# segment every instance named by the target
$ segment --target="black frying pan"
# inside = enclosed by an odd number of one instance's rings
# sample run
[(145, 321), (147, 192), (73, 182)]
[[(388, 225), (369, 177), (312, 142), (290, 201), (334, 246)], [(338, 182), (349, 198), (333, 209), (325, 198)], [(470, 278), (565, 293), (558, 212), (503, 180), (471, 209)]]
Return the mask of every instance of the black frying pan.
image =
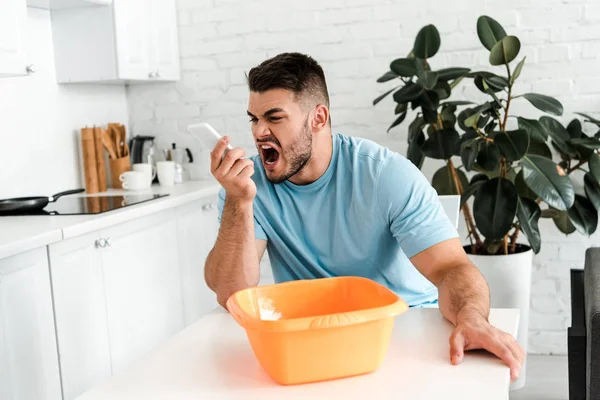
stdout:
[(0, 212), (16, 212), (14, 213), (29, 211), (42, 211), (50, 202), (54, 202), (61, 196), (84, 192), (86, 189), (76, 189), (74, 190), (70, 190), (58, 193), (50, 197), (27, 197), (7, 199), (0, 200)]

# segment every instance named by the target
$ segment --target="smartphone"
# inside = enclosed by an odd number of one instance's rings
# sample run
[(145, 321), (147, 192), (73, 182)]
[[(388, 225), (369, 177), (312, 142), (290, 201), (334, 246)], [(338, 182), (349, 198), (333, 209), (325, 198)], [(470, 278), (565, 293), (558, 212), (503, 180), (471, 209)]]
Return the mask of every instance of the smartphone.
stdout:
[[(222, 137), (211, 125), (205, 122), (194, 124), (188, 126), (187, 129), (190, 134), (203, 144), (211, 151), (212, 151)], [(230, 150), (234, 149), (229, 143), (224, 152), (223, 157)]]

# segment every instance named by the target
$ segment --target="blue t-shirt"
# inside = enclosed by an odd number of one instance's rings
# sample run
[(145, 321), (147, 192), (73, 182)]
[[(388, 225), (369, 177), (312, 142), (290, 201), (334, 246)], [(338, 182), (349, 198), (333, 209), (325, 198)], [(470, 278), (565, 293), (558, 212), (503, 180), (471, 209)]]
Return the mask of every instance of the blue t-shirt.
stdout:
[[(437, 243), (458, 236), (457, 231), (442, 208), (437, 193), (418, 168), (403, 156), (369, 140), (332, 133), (333, 150), (331, 162), (326, 171), (317, 181), (306, 185), (297, 185), (287, 181), (276, 185), (268, 181), (259, 155), (251, 157), (255, 164), (255, 172), (252, 178), (258, 187), (253, 206), (256, 238), (268, 240), (267, 248), (275, 282), (338, 276), (363, 276), (378, 282), (394, 291), (411, 306), (435, 304), (438, 296), (437, 289), (414, 267), (409, 258)], [(218, 205), (220, 222), (225, 199), (225, 190), (220, 189)]]

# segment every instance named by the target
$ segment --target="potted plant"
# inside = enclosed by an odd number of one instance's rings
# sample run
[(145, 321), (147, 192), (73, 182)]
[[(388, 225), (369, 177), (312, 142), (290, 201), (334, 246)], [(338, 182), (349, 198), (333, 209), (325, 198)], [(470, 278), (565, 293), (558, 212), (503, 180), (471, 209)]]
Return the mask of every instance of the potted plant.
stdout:
[[(390, 94), (394, 99), (396, 116), (388, 131), (404, 122), (410, 109), (417, 111), (408, 127), (408, 144), (407, 157), (420, 169), (426, 157), (444, 161), (445, 165), (432, 176), (432, 185), (440, 195), (461, 195), (461, 211), (466, 221), (468, 244), (464, 245), (465, 250), (486, 279), (490, 287), (492, 307), (520, 308), (521, 317), (517, 339), (526, 351), (533, 253), (539, 253), (542, 244), (538, 224), (539, 218), (552, 218), (558, 228), (567, 235), (576, 231), (589, 235), (596, 230), (600, 205), (600, 156), (594, 151), (600, 147), (597, 136), (590, 137), (583, 132), (581, 123), (575, 118), (566, 128), (552, 116), (562, 116), (563, 106), (555, 98), (535, 93), (519, 93), (518, 80), (527, 59), (517, 59), (522, 44), (516, 36), (508, 35), (499, 23), (488, 16), (480, 16), (476, 25), (478, 37), (489, 55), (489, 63), (499, 71), (473, 71), (469, 68), (455, 67), (433, 70), (430, 62), (441, 46), (440, 34), (434, 25), (427, 25), (418, 32), (412, 49), (407, 57), (393, 60), (388, 70), (376, 82), (395, 82), (399, 84), (374, 99), (374, 106)], [(478, 103), (449, 100), (453, 90), (461, 81), (472, 82), (486, 100)], [(544, 114), (537, 119), (513, 115), (511, 105), (520, 101), (527, 101)], [(576, 193), (570, 177), (575, 174), (583, 174), (584, 192)], [(513, 390), (525, 385), (524, 370), (518, 381), (512, 384)], [(600, 121), (581, 114), (590, 122), (600, 127)], [(554, 163), (552, 149), (556, 151), (561, 161)], [(589, 171), (583, 168), (589, 161)], [(525, 235), (527, 243), (519, 241)]]

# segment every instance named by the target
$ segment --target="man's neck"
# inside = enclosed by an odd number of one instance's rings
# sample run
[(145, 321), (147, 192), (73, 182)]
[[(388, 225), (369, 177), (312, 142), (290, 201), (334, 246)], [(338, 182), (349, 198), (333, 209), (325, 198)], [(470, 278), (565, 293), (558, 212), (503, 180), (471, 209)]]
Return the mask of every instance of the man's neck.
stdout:
[(330, 130), (324, 130), (313, 137), (313, 149), (311, 158), (300, 172), (289, 178), (289, 181), (297, 185), (306, 185), (314, 182), (320, 178), (327, 170), (330, 164), (332, 158), (333, 144), (333, 138)]

